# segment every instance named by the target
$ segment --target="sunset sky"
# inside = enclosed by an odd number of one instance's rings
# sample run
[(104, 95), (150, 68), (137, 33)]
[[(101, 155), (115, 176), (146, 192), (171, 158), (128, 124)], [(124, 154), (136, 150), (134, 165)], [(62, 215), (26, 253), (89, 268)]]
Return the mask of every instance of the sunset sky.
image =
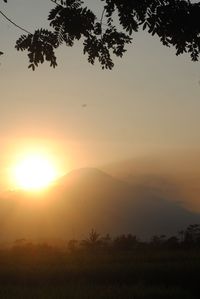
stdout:
[[(60, 173), (64, 173), (74, 168), (89, 166), (96, 166), (140, 156), (161, 153), (165, 151), (198, 151), (200, 147), (200, 63), (191, 62), (189, 56), (185, 55), (176, 57), (174, 49), (163, 47), (158, 40), (142, 32), (136, 34), (123, 59), (116, 59), (113, 71), (102, 71), (99, 65), (92, 66), (88, 64), (87, 57), (82, 54), (82, 48), (79, 42), (73, 48), (62, 47), (57, 51), (58, 65), (57, 69), (52, 69), (46, 64), (40, 67), (34, 72), (28, 70), (28, 61), (26, 53), (17, 52), (14, 48), (16, 39), (23, 33), (1, 17), (0, 19), (1, 49), (5, 54), (0, 57), (1, 86), (0, 117), (0, 164), (2, 181), (11, 165), (23, 151), (35, 148), (48, 153), (60, 166)], [(0, 8), (18, 24), (30, 31), (47, 25), (46, 21), (50, 8), (54, 6), (50, 1), (28, 0), (10, 0), (7, 5), (1, 1)], [(86, 2), (96, 8), (95, 4), (101, 1), (90, 0)]]

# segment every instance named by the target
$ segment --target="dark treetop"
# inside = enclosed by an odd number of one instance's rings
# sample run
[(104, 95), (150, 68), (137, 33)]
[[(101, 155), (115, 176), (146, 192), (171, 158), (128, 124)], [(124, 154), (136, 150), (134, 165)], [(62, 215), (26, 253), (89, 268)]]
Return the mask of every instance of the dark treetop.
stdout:
[[(48, 61), (52, 67), (57, 66), (55, 50), (63, 44), (72, 47), (75, 41), (80, 40), (83, 46), (83, 53), (87, 55), (89, 63), (94, 64), (97, 59), (103, 69), (112, 69), (114, 65), (112, 58), (114, 55), (121, 58), (126, 50), (126, 45), (132, 43), (134, 39), (134, 33), (140, 30), (145, 30), (152, 35), (158, 36), (162, 44), (169, 47), (172, 46), (176, 48), (176, 56), (185, 52), (190, 54), (192, 61), (198, 61), (200, 50), (200, 2), (194, 3), (184, 0), (99, 0), (99, 4), (102, 8), (102, 13), (100, 18), (80, 0), (49, 0), (56, 5), (49, 13), (48, 18), (51, 30), (41, 28), (32, 33), (16, 24), (4, 14), (0, 11), (1, 15), (25, 32), (16, 42), (16, 50), (28, 51), (29, 64), (29, 68), (33, 69), (41, 63)], [(0, 0), (6, 3), (7, 0)]]

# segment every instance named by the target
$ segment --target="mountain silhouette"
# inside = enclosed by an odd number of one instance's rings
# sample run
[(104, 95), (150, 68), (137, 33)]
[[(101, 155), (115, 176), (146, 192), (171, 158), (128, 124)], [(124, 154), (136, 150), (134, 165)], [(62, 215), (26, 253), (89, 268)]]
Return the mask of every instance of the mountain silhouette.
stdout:
[(93, 168), (84, 168), (73, 171), (61, 178), (46, 192), (41, 195), (28, 194), (27, 192), (15, 192), (2, 199), (0, 203), (1, 235), (1, 239), (7, 239), (28, 238), (32, 239), (51, 238), (60, 238), (64, 239), (77, 238), (84, 238), (93, 227), (102, 234), (109, 233), (116, 235), (123, 233), (132, 233), (145, 238), (149, 237), (155, 234), (174, 234), (192, 223), (196, 223), (200, 222), (200, 214), (194, 213), (186, 210), (181, 203), (178, 194), (161, 193), (154, 189), (143, 186), (133, 186), (100, 170)]

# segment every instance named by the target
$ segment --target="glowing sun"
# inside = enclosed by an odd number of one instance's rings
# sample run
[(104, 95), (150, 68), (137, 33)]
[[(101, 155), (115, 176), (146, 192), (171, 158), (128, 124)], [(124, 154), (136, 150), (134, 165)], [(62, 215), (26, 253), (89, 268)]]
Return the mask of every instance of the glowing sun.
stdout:
[(53, 164), (48, 158), (44, 157), (41, 155), (30, 155), (18, 162), (14, 168), (14, 176), (17, 187), (26, 190), (40, 190), (44, 188), (49, 186), (57, 177), (57, 172)]

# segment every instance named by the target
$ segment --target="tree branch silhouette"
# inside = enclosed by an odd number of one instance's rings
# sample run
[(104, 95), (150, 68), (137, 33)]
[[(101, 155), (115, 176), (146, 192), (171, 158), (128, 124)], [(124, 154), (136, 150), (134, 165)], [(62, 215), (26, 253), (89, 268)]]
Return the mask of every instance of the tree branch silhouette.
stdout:
[[(112, 69), (114, 65), (113, 60), (113, 56), (122, 57), (126, 51), (126, 46), (133, 42), (133, 34), (139, 31), (139, 29), (146, 31), (153, 36), (157, 36), (162, 44), (169, 47), (174, 47), (177, 55), (186, 53), (190, 55), (192, 61), (198, 61), (200, 53), (200, 25), (199, 21), (200, 11), (200, 2), (192, 2), (188, 0), (146, 0), (142, 1), (118, 0), (102, 0), (103, 4), (103, 9), (100, 21), (92, 10), (86, 6), (82, 0), (49, 0), (56, 5), (50, 10), (48, 18), (49, 24), (52, 30), (38, 29), (32, 35), (29, 31), (15, 23), (2, 12), (1, 15), (18, 28), (24, 31), (27, 35), (22, 35), (16, 42), (16, 50), (28, 51), (29, 67), (33, 69), (45, 61), (49, 61), (51, 66), (55, 67), (57, 65), (55, 51), (58, 47), (64, 44), (69, 47), (72, 47), (76, 41), (81, 41), (83, 48), (83, 53), (88, 56), (88, 62), (92, 64), (98, 61), (103, 69)], [(104, 29), (102, 25), (106, 25)]]

